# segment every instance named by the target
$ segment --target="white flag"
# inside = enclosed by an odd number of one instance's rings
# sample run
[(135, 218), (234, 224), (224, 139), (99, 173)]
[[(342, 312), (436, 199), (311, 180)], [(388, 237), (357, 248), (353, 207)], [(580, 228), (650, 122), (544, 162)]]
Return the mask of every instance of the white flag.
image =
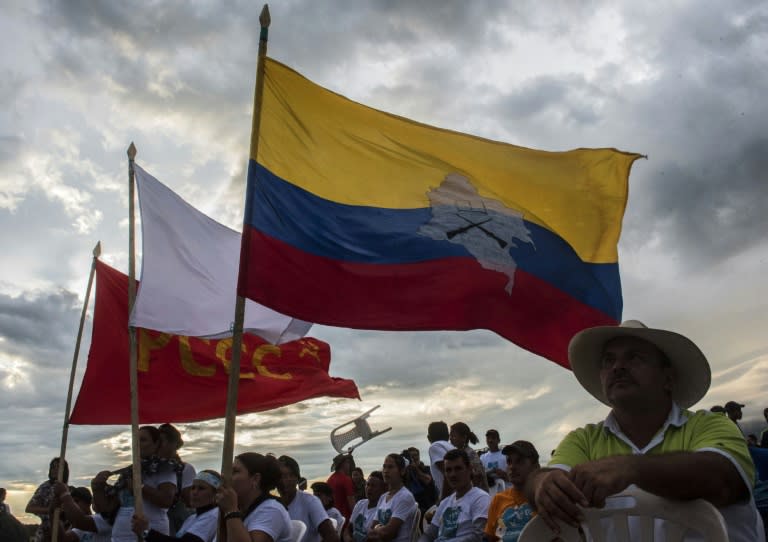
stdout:
[[(136, 164), (135, 173), (141, 210), (143, 255), (140, 284), (130, 321), (130, 325), (177, 335), (216, 338), (232, 336), (241, 239), (241, 234), (215, 221), (196, 209)], [(303, 337), (309, 330), (312, 324), (285, 315), (246, 299), (244, 329), (275, 345)]]

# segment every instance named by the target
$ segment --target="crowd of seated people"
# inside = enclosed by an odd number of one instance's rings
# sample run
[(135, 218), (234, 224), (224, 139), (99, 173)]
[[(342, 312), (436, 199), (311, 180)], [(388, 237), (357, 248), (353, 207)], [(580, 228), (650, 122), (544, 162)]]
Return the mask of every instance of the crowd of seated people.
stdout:
[[(487, 452), (478, 454), (468, 447), (477, 440), (468, 434), (463, 424), (430, 423), (431, 439), (429, 466), (422, 463), (416, 446), (384, 456), (381, 471), (372, 471), (366, 479), (363, 498), (356, 501), (348, 519), (335, 507), (333, 487), (327, 482), (313, 482), (310, 492), (300, 490), (301, 471), (298, 462), (290, 457), (245, 453), (234, 458), (231, 485), (225, 486), (219, 473), (211, 470), (196, 471), (177, 456), (181, 438), (176, 429), (164, 431), (170, 436), (163, 439), (159, 428), (147, 426), (139, 430), (139, 448), (142, 459), (142, 480), (143, 514), (137, 515), (133, 507), (131, 469), (127, 468), (97, 473), (89, 488), (69, 486), (56, 480), (58, 459), (51, 461), (49, 478), (36, 492), (27, 509), (48, 517), (45, 528), (41, 524), (39, 542), (48, 542), (51, 512), (56, 506), (62, 510), (59, 539), (65, 542), (134, 542), (138, 536), (149, 542), (212, 542), (221, 528), (227, 541), (258, 542), (378, 542), (482, 542), (516, 542), (527, 522), (535, 515), (535, 495), (525, 492), (530, 475), (548, 472), (540, 467), (539, 454), (534, 444), (521, 439), (501, 446), (498, 429), (486, 431)], [(343, 461), (351, 466), (334, 471), (335, 477), (348, 476), (345, 471), (363, 473), (348, 454)], [(183, 522), (174, 529), (170, 511), (179, 502), (185, 511)], [(292, 539), (291, 520), (301, 521), (307, 528), (301, 540)], [(433, 470), (443, 476), (439, 499)], [(485, 484), (476, 484), (478, 464), (482, 465)]]
[[(498, 429), (486, 430), (487, 451), (480, 454), (470, 446), (480, 441), (466, 423), (431, 422), (428, 427), (429, 465), (423, 463), (417, 447), (384, 456), (379, 471), (370, 472), (361, 495), (362, 469), (356, 467), (350, 453), (335, 456), (328, 481), (311, 484), (312, 494), (303, 490), (300, 464), (292, 457), (246, 452), (234, 458), (229, 484), (215, 470), (197, 472), (178, 457), (182, 437), (172, 425), (142, 427), (139, 432), (143, 513), (135, 513), (131, 468), (98, 472), (89, 489), (67, 487), (68, 466), (63, 464), (64, 482), (56, 482), (60, 462), (54, 458), (49, 467), (49, 479), (39, 487), (26, 509), (43, 519), (35, 542), (48, 542), (52, 529), (52, 509), (61, 508), (64, 524), (59, 526), (66, 542), (84, 541), (134, 542), (137, 535), (150, 542), (210, 542), (215, 539), (227, 542), (414, 542), (515, 542), (535, 514), (556, 533), (566, 524), (578, 526), (584, 507), (603, 507), (609, 497), (633, 486), (671, 500), (706, 499), (720, 511), (732, 542), (765, 542), (764, 526), (756, 503), (755, 479), (764, 477), (760, 440), (755, 437), (749, 447), (739, 425), (741, 404), (730, 401), (723, 409), (727, 417), (716, 412), (688, 410), (708, 392), (711, 374), (707, 360), (695, 344), (682, 335), (630, 321), (618, 326), (591, 327), (575, 335), (569, 347), (569, 360), (576, 379), (592, 396), (612, 409), (606, 419), (571, 431), (558, 445), (546, 467), (541, 466), (539, 452), (530, 441), (519, 439), (503, 446)], [(297, 538), (294, 521), (303, 524), (303, 537)]]

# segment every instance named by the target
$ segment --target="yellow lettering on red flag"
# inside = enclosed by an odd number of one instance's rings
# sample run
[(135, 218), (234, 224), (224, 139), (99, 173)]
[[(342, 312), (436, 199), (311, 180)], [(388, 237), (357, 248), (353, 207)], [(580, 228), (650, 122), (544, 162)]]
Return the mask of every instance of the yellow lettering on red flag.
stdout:
[[(206, 377), (215, 375), (216, 369), (214, 365), (208, 366), (201, 365), (195, 361), (193, 355), (189, 337), (185, 336), (179, 336), (179, 351), (182, 368), (189, 374), (195, 376), (202, 376)], [(204, 339), (195, 339), (201, 341), (206, 344), (210, 344), (210, 340)]]
[(170, 342), (172, 335), (164, 333), (160, 333), (154, 337), (149, 334), (148, 330), (142, 328), (138, 328), (138, 351), (137, 370), (140, 372), (149, 372), (150, 352), (164, 347)]
[(270, 354), (280, 357), (282, 353), (281, 349), (277, 346), (270, 344), (264, 344), (255, 349), (252, 359), (252, 364), (257, 371), (262, 376), (282, 380), (288, 380), (294, 378), (289, 372), (283, 373), (272, 373), (263, 363), (263, 358)]
[[(225, 338), (217, 342), (216, 349), (216, 356), (223, 364), (226, 374), (230, 374), (231, 357), (227, 358), (227, 352), (232, 350), (233, 338)], [(255, 379), (255, 374), (251, 372), (249, 373), (245, 373), (241, 372), (239, 378), (242, 379)], [(247, 348), (244, 341), (241, 345), (241, 351), (243, 354), (247, 353)]]

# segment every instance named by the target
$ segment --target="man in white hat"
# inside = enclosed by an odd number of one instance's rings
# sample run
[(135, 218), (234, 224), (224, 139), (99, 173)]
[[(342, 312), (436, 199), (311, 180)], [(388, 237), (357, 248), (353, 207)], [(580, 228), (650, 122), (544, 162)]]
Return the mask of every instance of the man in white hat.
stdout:
[(717, 506), (725, 519), (731, 542), (766, 541), (763, 527), (752, 497), (755, 470), (746, 443), (736, 426), (726, 417), (703, 410), (694, 413), (686, 409), (698, 402), (708, 390), (711, 377), (709, 365), (704, 355), (692, 341), (674, 332), (648, 328), (638, 321), (626, 321), (622, 325), (590, 328), (575, 335), (569, 344), (569, 362), (578, 381), (589, 393), (613, 409), (604, 421), (574, 430), (563, 439), (549, 462), (549, 467), (535, 472), (529, 477), (527, 491), (539, 514), (554, 529), (558, 520), (576, 526), (580, 515), (579, 507), (603, 507), (606, 497), (633, 485), (651, 493), (668, 498), (685, 500), (703, 498)]

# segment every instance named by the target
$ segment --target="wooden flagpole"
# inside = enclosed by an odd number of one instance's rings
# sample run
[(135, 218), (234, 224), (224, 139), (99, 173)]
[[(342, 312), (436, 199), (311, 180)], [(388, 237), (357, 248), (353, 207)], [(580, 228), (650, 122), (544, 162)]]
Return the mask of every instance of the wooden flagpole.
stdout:
[[(139, 445), (138, 398), (137, 353), (137, 345), (136, 328), (129, 325), (130, 402), (132, 443), (132, 481), (134, 501), (134, 513), (138, 516), (143, 516), (143, 510), (141, 464)], [(127, 151), (129, 162), (129, 249), (128, 314), (129, 318), (132, 311), (136, 295), (135, 256), (135, 181), (134, 162), (137, 151), (132, 141)], [(137, 540), (141, 541), (141, 537), (137, 535)]]
[[(225, 482), (229, 484), (231, 480), (231, 470), (233, 461), (235, 424), (236, 420), (239, 379), (245, 304), (245, 298), (238, 295), (236, 302), (232, 349), (226, 407), (221, 473)], [(264, 76), (264, 64), (267, 52), (268, 30), (271, 20), (268, 5), (265, 3), (259, 17), (259, 21), (261, 26), (257, 65), (251, 138), (251, 156), (255, 158), (259, 140), (260, 113), (263, 94)]]
[[(64, 468), (68, 434), (69, 420), (73, 392), (74, 382), (86, 315), (96, 269), (96, 263), (101, 251), (101, 246), (99, 241), (93, 250), (93, 258), (86, 290), (76, 342), (73, 357), (68, 389), (68, 393), (66, 402), (57, 476), (58, 482), (63, 482)], [(60, 508), (55, 508), (52, 521), (52, 533), (51, 542), (57, 542), (59, 531), (58, 527), (61, 513)]]

